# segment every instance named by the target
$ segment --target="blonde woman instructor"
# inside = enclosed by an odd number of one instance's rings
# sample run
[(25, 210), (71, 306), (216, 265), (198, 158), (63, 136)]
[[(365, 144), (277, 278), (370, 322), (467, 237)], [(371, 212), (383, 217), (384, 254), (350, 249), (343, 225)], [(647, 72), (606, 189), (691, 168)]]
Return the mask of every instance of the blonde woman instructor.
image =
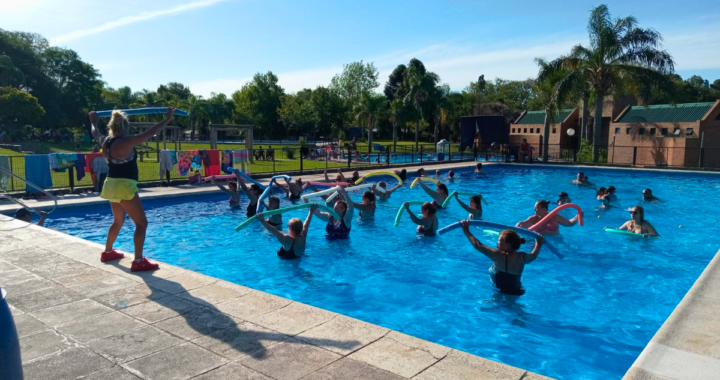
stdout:
[(100, 135), (97, 125), (99, 118), (96, 112), (89, 112), (89, 118), (92, 126), (91, 130), (93, 137), (102, 147), (109, 168), (109, 172), (104, 184), (101, 197), (110, 200), (114, 220), (109, 229), (105, 249), (101, 256), (101, 262), (124, 258), (123, 254), (114, 250), (113, 245), (125, 220), (126, 212), (135, 224), (134, 240), (135, 252), (135, 258), (131, 266), (131, 271), (145, 271), (158, 269), (160, 265), (151, 262), (143, 256), (143, 248), (148, 223), (142, 203), (138, 195), (138, 171), (136, 146), (146, 141), (161, 131), (172, 120), (175, 108), (169, 107), (164, 120), (142, 133), (133, 136), (129, 130), (130, 124), (125, 114), (120, 111), (113, 111), (112, 116), (108, 124), (109, 136)]

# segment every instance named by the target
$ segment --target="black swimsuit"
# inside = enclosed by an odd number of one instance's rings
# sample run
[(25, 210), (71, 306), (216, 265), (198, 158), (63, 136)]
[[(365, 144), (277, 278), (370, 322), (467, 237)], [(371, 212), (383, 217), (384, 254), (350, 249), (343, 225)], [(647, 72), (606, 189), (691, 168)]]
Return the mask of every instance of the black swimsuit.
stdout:
[(268, 224), (269, 224), (274, 227), (280, 226), (284, 223), (280, 222), (273, 222), (269, 220), (268, 219)]
[(300, 194), (296, 194), (290, 193), (288, 198), (290, 199), (288, 200), (299, 200), (301, 198)]
[(257, 204), (255, 204), (249, 203), (247, 207), (246, 216), (249, 218), (256, 215), (257, 208)]
[[(521, 281), (522, 269), (520, 274), (509, 274), (511, 273), (500, 271), (494, 264), (490, 269), (490, 274), (494, 285), (498, 288), (501, 293), (509, 295), (522, 295), (526, 292), (522, 286)], [(506, 255), (506, 271), (508, 267), (508, 255)], [(524, 262), (524, 255), (523, 260)]]
[(295, 240), (293, 240), (293, 242), (289, 250), (285, 250), (284, 246), (281, 246), (279, 250), (277, 252), (277, 256), (283, 259), (296, 259), (300, 257), (296, 255), (294, 250), (294, 246)]

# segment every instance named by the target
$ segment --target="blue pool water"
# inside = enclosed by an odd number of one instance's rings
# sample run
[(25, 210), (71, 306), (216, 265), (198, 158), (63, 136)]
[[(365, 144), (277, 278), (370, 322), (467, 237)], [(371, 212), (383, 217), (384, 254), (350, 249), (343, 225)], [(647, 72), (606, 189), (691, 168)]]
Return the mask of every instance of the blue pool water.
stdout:
[[(620, 379), (719, 248), (720, 225), (717, 214), (705, 212), (705, 204), (720, 192), (720, 176), (602, 169), (584, 169), (590, 180), (599, 186), (616, 185), (621, 208), (596, 212), (595, 188), (581, 188), (570, 184), (578, 169), (487, 165), (483, 176), (457, 169), (459, 176), (448, 188), (482, 192), (490, 204), (484, 208), (484, 220), (512, 224), (531, 216), (535, 200), (556, 200), (559, 192), (564, 191), (585, 210), (585, 225), (562, 229), (561, 236), (547, 238), (566, 256), (561, 261), (544, 248), (539, 258), (527, 266), (522, 277), (527, 292), (514, 303), (495, 293), (486, 272), (492, 262), (473, 249), (459, 230), (437, 238), (419, 238), (406, 215), (397, 229), (391, 224), (402, 200), (428, 200), (422, 189), (405, 187), (396, 192), (388, 202), (379, 202), (375, 222), (353, 223), (350, 241), (325, 241), (323, 222), (314, 218), (309, 237), (307, 257), (289, 262), (276, 258), (277, 241), (257, 223), (237, 234), (232, 228), (245, 218), (244, 210), (229, 210), (225, 195), (196, 196), (145, 202), (150, 223), (145, 252), (149, 257), (294, 300), (327, 309), (500, 362), (561, 379)], [(102, 244), (112, 219), (109, 206), (86, 208), (58, 209), (46, 226)], [(644, 204), (646, 217), (663, 236), (659, 239), (634, 239), (602, 232), (604, 226), (617, 227), (630, 218), (626, 208), (638, 204), (644, 187), (650, 187), (663, 203)], [(453, 201), (449, 209), (438, 212), (441, 227), (459, 220), (467, 214)], [(132, 223), (126, 223), (116, 245), (132, 252)], [(485, 244), (494, 244), (496, 238), (475, 233)], [(522, 248), (531, 251), (532, 242)], [(291, 216), (305, 217), (304, 211)]]

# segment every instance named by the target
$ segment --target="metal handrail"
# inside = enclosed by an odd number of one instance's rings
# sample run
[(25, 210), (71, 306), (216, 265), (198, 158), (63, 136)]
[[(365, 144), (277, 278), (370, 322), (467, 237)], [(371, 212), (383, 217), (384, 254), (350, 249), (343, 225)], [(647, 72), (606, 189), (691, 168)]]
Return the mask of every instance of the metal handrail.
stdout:
[[(34, 184), (19, 176), (4, 168), (0, 167), (0, 171), (10, 175), (24, 182), (28, 185), (42, 192), (50, 197), (54, 202), (53, 209), (46, 213), (48, 214), (52, 213), (57, 207), (57, 198), (52, 194), (48, 192)], [(32, 212), (40, 215), (40, 212), (16, 199), (6, 194), (0, 194), (0, 198), (7, 199), (17, 204), (18, 204)]]

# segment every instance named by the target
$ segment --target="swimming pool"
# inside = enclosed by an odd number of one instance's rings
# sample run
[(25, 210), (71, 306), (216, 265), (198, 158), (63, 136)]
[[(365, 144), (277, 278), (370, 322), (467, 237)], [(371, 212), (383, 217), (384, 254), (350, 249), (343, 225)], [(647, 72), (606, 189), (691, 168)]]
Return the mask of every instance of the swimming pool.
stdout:
[[(565, 191), (585, 210), (585, 227), (562, 228), (561, 236), (547, 238), (566, 255), (561, 261), (544, 248), (538, 260), (527, 266), (522, 277), (527, 292), (514, 303), (496, 294), (486, 273), (491, 261), (472, 249), (459, 230), (437, 238), (418, 238), (406, 214), (396, 230), (391, 224), (402, 201), (429, 199), (421, 189), (400, 188), (388, 202), (378, 202), (376, 221), (353, 224), (350, 241), (325, 241), (323, 222), (314, 218), (309, 238), (307, 257), (292, 261), (279, 260), (275, 253), (280, 244), (257, 223), (236, 234), (232, 228), (245, 218), (244, 210), (229, 210), (225, 195), (195, 196), (145, 202), (150, 223), (145, 251), (148, 257), (370, 322), (500, 362), (561, 379), (620, 379), (719, 248), (720, 225), (717, 215), (703, 212), (703, 204), (720, 192), (720, 177), (713, 175), (602, 169), (583, 169), (597, 186), (615, 185), (621, 208), (596, 212), (595, 188), (581, 188), (569, 184), (579, 169), (532, 166), (487, 165), (483, 176), (457, 169), (458, 178), (448, 188), (481, 191), (490, 203), (484, 207), (484, 220), (512, 224), (531, 215), (536, 199), (556, 200), (558, 192)], [(108, 205), (56, 210), (45, 226), (103, 244), (112, 219)], [(644, 204), (646, 217), (663, 236), (659, 239), (631, 239), (602, 232), (602, 226), (617, 227), (630, 218), (626, 208), (639, 203), (643, 187), (650, 187), (664, 203)], [(438, 214), (441, 227), (467, 216), (455, 202)], [(126, 223), (117, 242), (119, 247), (132, 252), (132, 223)], [(485, 244), (494, 244), (496, 237), (484, 237), (475, 229), (475, 233)], [(304, 218), (304, 211), (291, 215)], [(360, 193), (352, 196), (360, 202)]]

